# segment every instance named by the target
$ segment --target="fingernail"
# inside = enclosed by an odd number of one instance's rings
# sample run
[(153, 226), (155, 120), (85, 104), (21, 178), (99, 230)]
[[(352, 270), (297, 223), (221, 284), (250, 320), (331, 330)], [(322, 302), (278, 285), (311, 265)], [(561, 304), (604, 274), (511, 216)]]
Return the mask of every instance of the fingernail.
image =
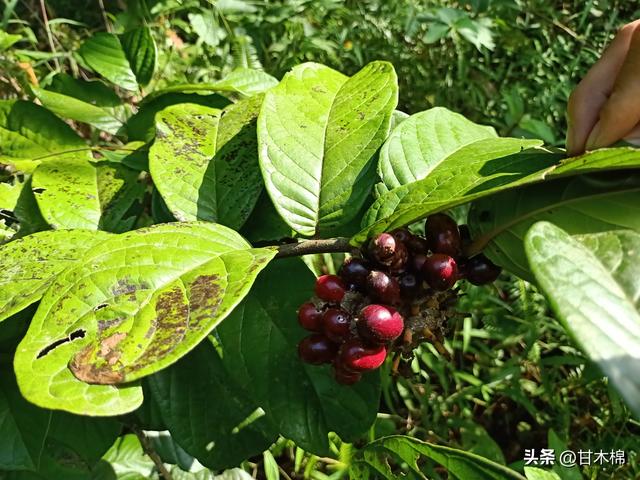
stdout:
[(601, 122), (598, 122), (594, 127), (589, 136), (586, 143), (585, 148), (587, 150), (592, 150), (598, 147), (598, 143), (599, 137), (601, 130)]

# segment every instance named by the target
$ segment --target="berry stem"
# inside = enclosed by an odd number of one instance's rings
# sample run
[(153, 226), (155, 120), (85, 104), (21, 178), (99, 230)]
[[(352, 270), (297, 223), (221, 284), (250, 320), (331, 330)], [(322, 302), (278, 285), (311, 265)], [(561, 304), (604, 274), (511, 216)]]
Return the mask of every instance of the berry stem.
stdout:
[(280, 245), (277, 248), (278, 252), (275, 258), (283, 258), (321, 253), (347, 253), (358, 249), (350, 244), (350, 239), (345, 237), (337, 237), (337, 238), (313, 240), (305, 240), (295, 243)]

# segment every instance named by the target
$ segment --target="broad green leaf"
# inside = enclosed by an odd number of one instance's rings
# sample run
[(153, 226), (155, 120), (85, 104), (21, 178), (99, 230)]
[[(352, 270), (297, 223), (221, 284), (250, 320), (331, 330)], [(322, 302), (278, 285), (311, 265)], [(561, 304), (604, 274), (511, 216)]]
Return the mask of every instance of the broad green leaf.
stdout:
[(379, 439), (367, 444), (360, 453), (354, 466), (364, 463), (368, 464), (385, 478), (392, 480), (397, 478), (391, 471), (386, 459), (391, 455), (396, 456), (408, 465), (417, 474), (422, 475), (418, 462), (421, 456), (426, 456), (446, 468), (448, 472), (456, 478), (465, 479), (500, 480), (525, 480), (518, 472), (475, 454), (449, 447), (426, 442), (406, 436), (395, 435)]
[(463, 116), (441, 107), (437, 107), (411, 116), (402, 122), (391, 134), (381, 149), (378, 170), (380, 176), (386, 186), (391, 189), (422, 179), (426, 176), (443, 161), (458, 149), (476, 141), (497, 136), (493, 128), (476, 124), (468, 120)]
[(113, 83), (127, 90), (136, 91), (138, 87), (136, 78), (119, 39), (116, 35), (104, 32), (98, 32), (86, 40), (81, 46), (78, 51), (79, 55), (83, 58), (87, 65), (95, 71)]
[(31, 87), (34, 93), (44, 106), (61, 117), (67, 119), (71, 119), (88, 124), (112, 134), (116, 134), (123, 124), (122, 121), (115, 117), (113, 113), (103, 108), (77, 99), (70, 96), (35, 87)]
[(76, 264), (84, 252), (94, 245), (104, 241), (110, 237), (106, 232), (74, 231), (50, 231), (37, 233), (11, 242), (0, 247), (0, 322), (39, 300), (58, 274), (67, 268)]
[(50, 226), (42, 216), (36, 201), (35, 195), (32, 190), (32, 181), (31, 176), (25, 176), (25, 182), (13, 211), (13, 213), (19, 223), (19, 227), (18, 236), (23, 237), (38, 232), (50, 229)]
[(497, 138), (478, 141), (460, 149), (444, 161), (424, 179), (394, 189), (376, 199), (363, 220), (364, 229), (353, 238), (353, 244), (362, 243), (372, 234), (410, 224), (434, 212), (443, 210), (512, 188), (551, 179), (571, 176), (603, 170), (619, 170), (640, 168), (640, 149), (625, 147), (603, 149), (580, 156), (561, 160), (561, 155), (536, 147), (541, 141)]
[(273, 242), (292, 237), (294, 233), (289, 225), (280, 217), (264, 188), (254, 209), (242, 228), (240, 233), (253, 243), (269, 241)]
[(155, 70), (157, 52), (156, 45), (150, 30), (146, 25), (126, 32), (120, 36), (120, 41), (126, 58), (132, 71), (136, 78), (138, 84), (142, 85), (146, 85), (150, 82)]
[(377, 198), (365, 215), (362, 222), (365, 228), (354, 237), (354, 242), (363, 243), (369, 235), (409, 224), (434, 212), (450, 208), (498, 191), (525, 183), (538, 172), (538, 177), (542, 176), (541, 170), (555, 164), (560, 157), (541, 150), (521, 151), (541, 145), (541, 141), (510, 138), (492, 138), (477, 141), (459, 149), (440, 163), (423, 179), (391, 190)]
[(104, 460), (109, 463), (110, 467), (106, 473), (110, 473), (113, 475), (105, 475), (105, 480), (109, 478), (116, 478), (119, 480), (144, 480), (154, 478), (153, 474), (155, 469), (154, 462), (144, 452), (139, 440), (135, 434), (127, 434), (117, 439), (116, 441), (104, 456)]
[(101, 212), (99, 229), (115, 233), (121, 233), (133, 229), (138, 216), (142, 213), (144, 198), (147, 188), (146, 182), (140, 178), (139, 171), (131, 169), (122, 164), (107, 162), (100, 162), (95, 164)]
[(101, 211), (96, 172), (94, 164), (81, 155), (76, 158), (60, 158), (50, 162), (43, 163), (35, 169), (32, 180), (32, 188), (41, 213), (44, 218), (53, 229), (82, 229), (97, 230), (100, 222)]
[(0, 30), (0, 52), (4, 51), (11, 47), (14, 44), (22, 39), (21, 35), (11, 34), (4, 31), (5, 30)]
[(39, 406), (92, 415), (114, 415), (134, 410), (142, 401), (140, 387), (131, 383), (117, 387), (113, 385), (130, 382), (169, 366), (192, 349), (221, 321), (229, 314), (248, 292), (254, 278), (275, 253), (275, 249), (254, 249), (236, 233), (220, 225), (203, 223), (165, 224), (113, 236), (86, 252), (76, 266), (61, 273), (48, 289), (15, 356), (15, 366), (19, 385), (25, 398)]
[(89, 104), (114, 112), (124, 111), (123, 103), (115, 91), (100, 80), (86, 80), (78, 79), (64, 73), (58, 73), (53, 78), (50, 85), (47, 87), (47, 91), (51, 91), (63, 95), (72, 97), (85, 103)]
[(637, 310), (640, 306), (640, 233), (629, 231), (615, 231), (581, 236), (577, 240), (558, 227), (546, 222), (539, 222), (532, 227), (525, 238), (525, 247), (531, 268), (539, 285), (550, 301), (550, 305), (565, 328), (590, 358), (598, 364), (611, 383), (620, 393), (635, 414), (640, 416), (640, 315)]
[(100, 150), (100, 154), (107, 160), (112, 163), (118, 163), (139, 172), (149, 170), (148, 161), (148, 147), (143, 141), (133, 141), (124, 145), (119, 149)]
[(153, 92), (146, 97), (146, 100), (150, 100), (159, 96), (170, 92), (193, 93), (201, 92), (202, 94), (219, 92), (224, 93), (234, 93), (246, 97), (253, 96), (264, 92), (278, 84), (278, 80), (263, 71), (246, 68), (238, 68), (233, 71), (227, 76), (219, 81), (211, 83), (183, 84), (175, 85)]
[(303, 449), (321, 455), (329, 453), (328, 433), (334, 431), (345, 441), (352, 441), (360, 437), (374, 422), (379, 403), (379, 372), (372, 372), (364, 376), (362, 381), (353, 386), (341, 386), (334, 381), (329, 365), (321, 367), (303, 364), (297, 357), (297, 343), (306, 335), (296, 321), (296, 310), (308, 297), (315, 278), (300, 259), (285, 259), (274, 262), (260, 275), (248, 296), (217, 330), (224, 366), (232, 378), (246, 387), (252, 401), (258, 403), (277, 427), (281, 435), (292, 440)]
[(224, 370), (220, 357), (211, 343), (205, 340), (192, 352), (175, 365), (149, 377), (148, 381), (163, 418), (174, 440), (186, 451), (207, 467), (217, 470), (237, 466), (245, 459), (259, 454), (270, 446), (277, 438), (277, 432), (264, 414), (260, 415), (257, 403), (251, 396), (251, 387), (245, 392), (235, 383), (235, 379)]
[(8, 100), (2, 100), (0, 104), (0, 163), (13, 164), (19, 171), (30, 172), (41, 162), (56, 160), (73, 152), (77, 156), (79, 150), (88, 149), (86, 143), (64, 122), (46, 109), (31, 102)]
[(531, 226), (538, 221), (544, 220), (556, 224), (572, 235), (592, 233), (621, 229), (640, 230), (640, 176), (623, 174), (610, 177), (581, 175), (572, 178), (555, 180), (493, 195), (473, 203), (469, 213), (469, 227), (477, 244), (496, 264), (529, 281), (533, 280), (524, 249), (524, 237)]
[(96, 419), (72, 415), (62, 412), (54, 412), (38, 408), (22, 398), (15, 382), (14, 376), (10, 369), (3, 366), (0, 371), (0, 470), (26, 470), (35, 471), (47, 478), (60, 478), (51, 474), (64, 468), (61, 464), (66, 463), (71, 467), (75, 463), (92, 467), (109, 448), (120, 432), (121, 427), (119, 423), (110, 419)]
[(155, 117), (158, 112), (171, 105), (191, 103), (209, 107), (222, 109), (231, 103), (228, 99), (216, 94), (210, 95), (205, 95), (181, 93), (167, 93), (154, 98), (145, 97), (137, 113), (130, 118), (126, 124), (126, 130), (130, 141), (135, 140), (150, 142), (154, 138), (156, 130)]
[(258, 137), (261, 167), (267, 190), (279, 213), (290, 226), (302, 235), (311, 236), (319, 229), (344, 225), (351, 222), (370, 194), (375, 180), (374, 155), (388, 134), (392, 115), (397, 102), (397, 78), (392, 66), (385, 62), (372, 62), (350, 78), (322, 65), (307, 63), (296, 67), (275, 87), (267, 92), (258, 121)]
[(193, 104), (182, 104), (169, 107), (158, 114), (156, 140), (149, 153), (150, 169), (154, 182), (174, 217), (181, 221), (205, 220), (218, 222), (239, 229), (254, 208), (263, 187), (257, 156), (255, 122), (261, 103), (261, 96), (256, 96), (227, 107), (223, 111)]

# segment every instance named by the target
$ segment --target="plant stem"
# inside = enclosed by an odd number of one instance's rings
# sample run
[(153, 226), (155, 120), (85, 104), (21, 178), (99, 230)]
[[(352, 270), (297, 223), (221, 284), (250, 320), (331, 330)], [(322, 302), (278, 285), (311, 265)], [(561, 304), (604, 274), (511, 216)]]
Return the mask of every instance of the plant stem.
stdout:
[(171, 473), (167, 470), (162, 460), (151, 444), (148, 438), (141, 429), (136, 426), (132, 426), (131, 428), (139, 440), (144, 451), (146, 455), (150, 457), (153, 462), (158, 470), (161, 476), (165, 480), (173, 480)]
[(281, 245), (277, 247), (278, 252), (275, 258), (284, 258), (303, 255), (321, 253), (347, 253), (358, 249), (349, 243), (349, 238), (343, 237), (336, 237), (338, 238), (314, 240), (306, 240), (295, 243)]

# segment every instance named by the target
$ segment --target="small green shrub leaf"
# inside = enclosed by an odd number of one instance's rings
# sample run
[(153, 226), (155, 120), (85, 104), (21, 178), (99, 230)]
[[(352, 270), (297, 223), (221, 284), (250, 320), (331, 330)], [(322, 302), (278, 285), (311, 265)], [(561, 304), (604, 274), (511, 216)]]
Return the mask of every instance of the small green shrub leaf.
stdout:
[(89, 67), (116, 85), (121, 87), (126, 90), (135, 91), (138, 89), (138, 82), (119, 39), (116, 35), (104, 32), (98, 32), (84, 42), (79, 48), (78, 53), (84, 60)]
[(67, 268), (76, 264), (84, 252), (94, 245), (104, 241), (110, 236), (106, 232), (77, 231), (49, 231), (37, 233), (11, 242), (0, 247), (0, 321), (22, 310), (40, 299), (48, 287), (58, 274)]
[(418, 475), (423, 475), (417, 462), (424, 455), (446, 468), (449, 473), (457, 478), (464, 479), (505, 480), (524, 480), (524, 477), (515, 471), (485, 458), (472, 453), (445, 446), (437, 445), (406, 436), (395, 435), (376, 440), (368, 444), (360, 453), (355, 464), (355, 468), (361, 468), (363, 463), (379, 474), (390, 480), (397, 478), (390, 468), (387, 459), (392, 454), (405, 463)]
[(233, 228), (239, 228), (251, 213), (262, 190), (262, 181), (258, 162), (255, 124), (262, 98), (255, 96), (220, 110), (193, 104), (182, 104), (169, 107), (158, 114), (156, 140), (150, 151), (150, 169), (154, 182), (174, 217), (181, 221), (205, 220), (218, 222)]
[(378, 168), (380, 176), (386, 186), (391, 189), (422, 179), (430, 173), (438, 164), (460, 148), (475, 141), (488, 138), (495, 138), (497, 134), (493, 128), (476, 124), (468, 120), (463, 116), (440, 106), (411, 116), (394, 129), (380, 151), (380, 158)]
[(478, 248), (483, 247), (484, 253), (497, 264), (526, 280), (533, 281), (524, 249), (524, 237), (531, 226), (538, 221), (548, 221), (557, 225), (572, 235), (592, 233), (621, 229), (640, 230), (640, 176), (623, 174), (607, 179), (583, 175), (565, 179), (559, 179), (496, 194), (479, 200), (472, 204), (469, 214), (469, 224), (473, 237), (478, 243)]
[(397, 78), (392, 66), (385, 62), (372, 62), (350, 78), (322, 65), (308, 63), (296, 67), (284, 77), (280, 84), (267, 92), (258, 121), (258, 137), (261, 167), (267, 189), (279, 213), (290, 226), (302, 235), (311, 236), (319, 229), (344, 225), (351, 222), (370, 194), (376, 178), (373, 162), (376, 152), (388, 134), (392, 115), (397, 102)]
[(155, 70), (157, 53), (156, 45), (149, 27), (144, 26), (126, 32), (120, 36), (120, 40), (125, 56), (134, 75), (139, 85), (146, 85), (150, 82)]
[(297, 357), (297, 343), (306, 335), (296, 321), (296, 310), (308, 297), (315, 278), (299, 258), (273, 262), (258, 278), (249, 295), (217, 330), (223, 354), (222, 360), (231, 377), (249, 389), (251, 396), (277, 426), (281, 435), (292, 440), (303, 449), (321, 455), (329, 454), (328, 432), (334, 431), (345, 441), (353, 441), (365, 432), (375, 420), (380, 395), (379, 372), (372, 372), (364, 376), (363, 380), (354, 386), (341, 386), (335, 382), (329, 366), (320, 367), (303, 364)]
[(277, 431), (264, 415), (258, 412), (258, 403), (237, 385), (233, 377), (226, 372), (219, 356), (212, 344), (205, 339), (199, 346), (170, 368), (148, 377), (148, 382), (163, 419), (173, 438), (184, 450), (198, 459), (203, 465), (216, 470), (237, 466), (245, 459), (259, 454), (270, 446), (277, 438)]
[(640, 416), (640, 315), (638, 311), (640, 304), (638, 293), (640, 289), (640, 233), (629, 231), (614, 231), (573, 237), (558, 227), (546, 222), (538, 222), (530, 229), (525, 238), (526, 253), (536, 280), (548, 298), (552, 308), (565, 328), (590, 358), (598, 364), (611, 383), (620, 393), (635, 414)]
[(115, 386), (153, 373), (175, 362), (198, 344), (245, 296), (257, 274), (275, 254), (275, 249), (254, 249), (235, 232), (220, 225), (203, 223), (179, 224), (160, 225), (111, 237), (85, 253), (78, 265), (59, 274), (46, 293), (15, 356), (16, 373), (22, 393), (30, 401), (40, 406), (93, 415), (114, 415), (134, 410), (141, 402), (140, 386), (130, 384)]

